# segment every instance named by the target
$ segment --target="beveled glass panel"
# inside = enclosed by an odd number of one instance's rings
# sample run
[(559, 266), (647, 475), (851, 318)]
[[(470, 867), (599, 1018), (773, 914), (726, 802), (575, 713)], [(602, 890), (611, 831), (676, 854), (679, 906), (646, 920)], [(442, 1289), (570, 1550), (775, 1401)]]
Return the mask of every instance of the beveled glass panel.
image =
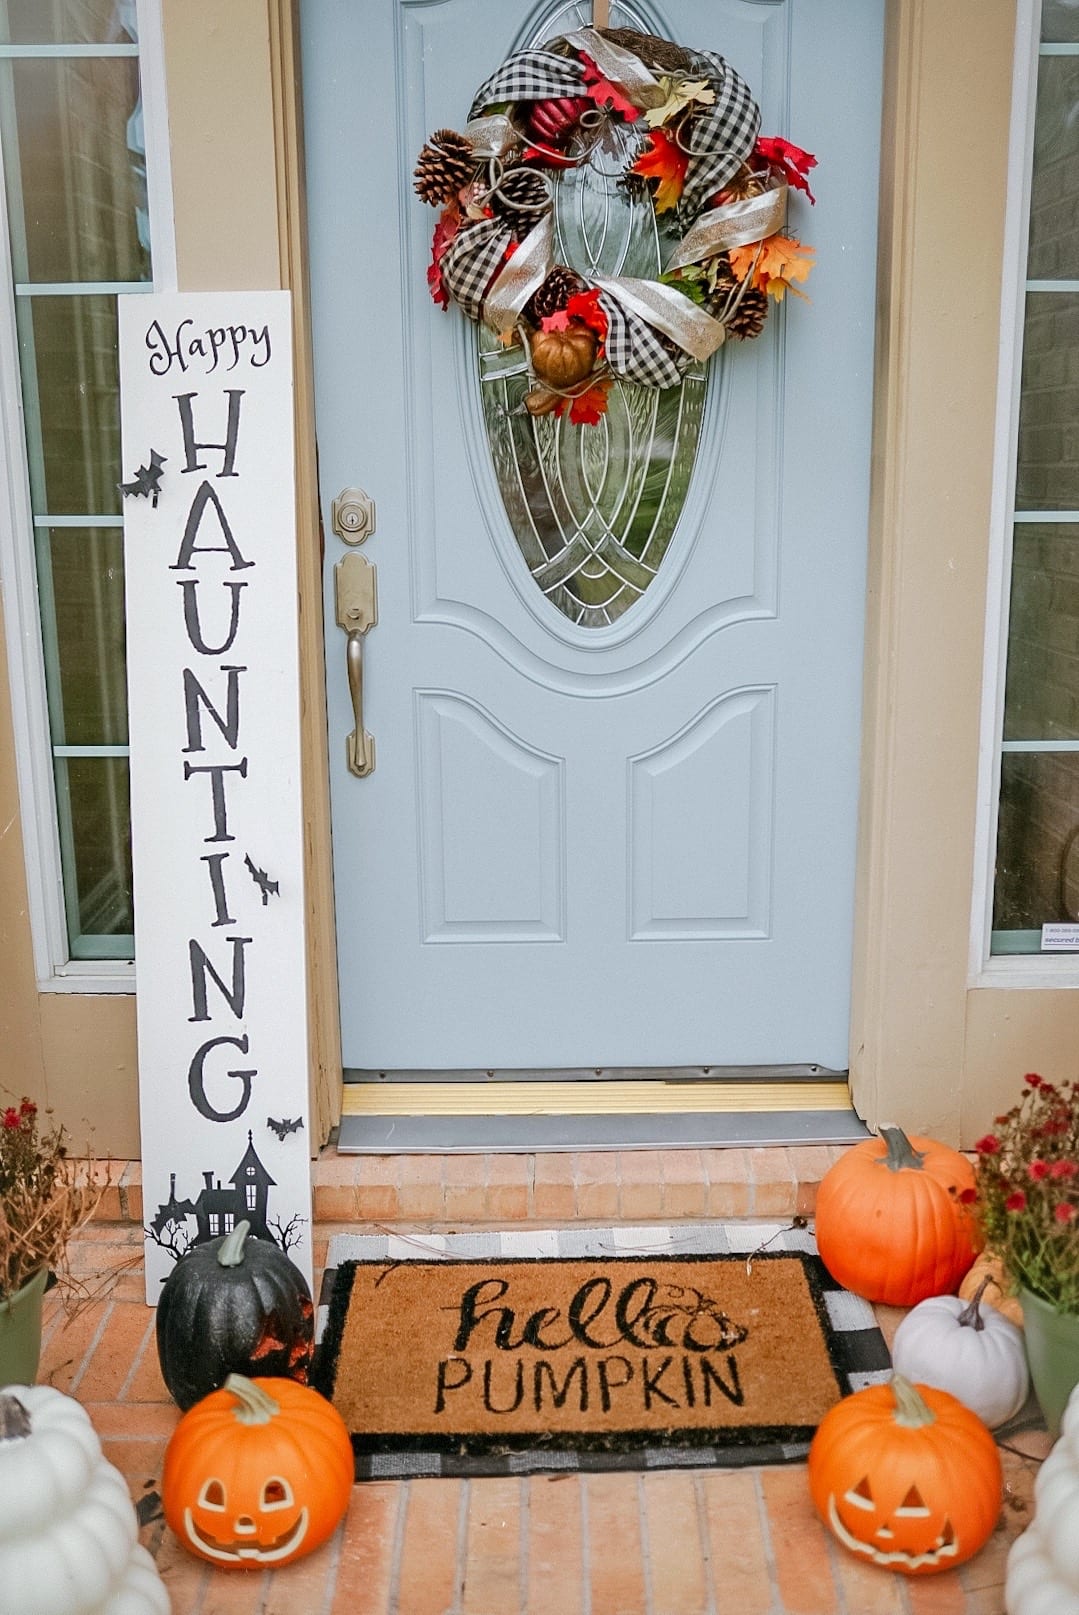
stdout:
[(1042, 0), (1041, 37), (1044, 42), (1061, 43), (1070, 43), (1079, 42), (1079, 9), (1073, 0)]
[(1079, 55), (1044, 56), (1039, 60), (1035, 143), (1032, 182), (1027, 278), (1042, 280), (1079, 278), (1079, 150), (1076, 139), (1076, 122), (1079, 117)]
[(32, 496), (35, 510), (53, 515), (115, 514), (120, 511), (120, 437), (117, 318), (115, 298), (97, 295), (80, 297), (50, 296), (17, 299), (24, 394), (28, 421)]
[(0, 72), (11, 86), (4, 98), (4, 155), (12, 228), (15, 281), (45, 283), (147, 281), (150, 276), (145, 163), (137, 61), (134, 57), (13, 59), (0, 63)]
[[(997, 851), (994, 926), (995, 933), (1039, 931), (1044, 922), (1079, 921), (1079, 755), (1072, 753), (1007, 753), (1003, 756)], [(1028, 951), (1025, 946), (1011, 947), (1006, 936), (994, 940), (994, 952)]]
[(1027, 296), (1022, 373), (1016, 496), (1017, 511), (1055, 510), (1079, 510), (1079, 293), (1037, 292)]
[(136, 0), (4, 0), (0, 7), (0, 42), (19, 44), (76, 44), (99, 43), (110, 44), (133, 43), (137, 37)]
[(123, 546), (121, 529), (58, 528), (38, 531), (38, 563), (41, 599), (52, 603), (44, 623), (46, 663), (49, 674), (52, 738), (54, 744), (83, 745), (121, 745), (127, 743), (126, 675)]
[[(639, 601), (659, 571), (685, 501), (701, 429), (706, 382), (705, 367), (695, 364), (680, 386), (659, 391), (616, 380), (610, 389), (607, 413), (596, 426), (574, 427), (567, 415), (531, 417), (523, 405), (530, 380), (522, 347), (505, 350), (488, 329), (477, 328), (483, 410), (498, 487), (520, 551), (538, 588), (564, 616), (584, 628), (607, 627)], [(638, 143), (631, 129), (616, 125), (611, 144), (599, 147), (581, 167), (560, 172), (555, 180), (555, 262), (570, 264), (582, 274), (626, 275), (655, 280), (671, 245), (660, 238), (650, 200), (630, 195), (619, 181)]]
[(69, 916), (69, 943), (73, 958), (93, 958), (118, 951), (95, 939), (128, 937), (133, 931), (132, 884), (129, 818), (129, 772), (127, 758), (105, 757), (57, 758), (56, 775), (61, 840)]

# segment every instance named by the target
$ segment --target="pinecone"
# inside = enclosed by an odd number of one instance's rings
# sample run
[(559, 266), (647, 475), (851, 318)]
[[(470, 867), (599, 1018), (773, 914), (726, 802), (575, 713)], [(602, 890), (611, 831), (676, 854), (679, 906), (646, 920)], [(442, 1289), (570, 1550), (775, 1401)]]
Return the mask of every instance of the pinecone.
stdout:
[(534, 169), (527, 167), (518, 167), (509, 170), (490, 193), (490, 205), (494, 213), (512, 226), (519, 226), (528, 229), (551, 208), (551, 195), (544, 177)]
[(414, 189), (421, 199), (434, 206), (440, 206), (451, 198), (472, 178), (478, 164), (471, 143), (463, 136), (451, 130), (443, 129), (435, 132), (422, 149), (414, 173)]
[(563, 265), (555, 264), (525, 307), (524, 318), (537, 328), (544, 318), (563, 309), (572, 295), (585, 289), (585, 282), (571, 269)]
[(763, 328), (768, 310), (768, 297), (763, 291), (750, 289), (745, 292), (733, 313), (727, 319), (725, 323), (731, 335), (744, 340), (758, 336)]

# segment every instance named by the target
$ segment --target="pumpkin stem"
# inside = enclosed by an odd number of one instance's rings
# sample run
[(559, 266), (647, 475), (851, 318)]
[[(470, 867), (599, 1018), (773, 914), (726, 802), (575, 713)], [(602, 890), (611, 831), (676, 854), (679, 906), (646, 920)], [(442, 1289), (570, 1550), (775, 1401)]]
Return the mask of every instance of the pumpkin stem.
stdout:
[(893, 1374), (891, 1385), (896, 1401), (896, 1413), (895, 1424), (905, 1428), (920, 1428), (936, 1422), (936, 1416), (929, 1407), (915, 1386), (901, 1375)]
[(884, 1140), (887, 1150), (886, 1156), (878, 1158), (875, 1164), (885, 1166), (891, 1171), (895, 1172), (905, 1169), (923, 1170), (925, 1154), (915, 1150), (904, 1131), (897, 1126), (882, 1126), (878, 1130), (879, 1136)]
[(991, 1274), (985, 1274), (966, 1307), (957, 1317), (957, 1321), (960, 1326), (972, 1327), (977, 1331), (983, 1331), (986, 1327), (979, 1304), (988, 1285), (994, 1281)]
[(6, 1394), (0, 1397), (0, 1442), (10, 1440), (19, 1440), (28, 1438), (32, 1432), (32, 1426), (29, 1414), (25, 1407), (14, 1395)]
[(236, 1224), (224, 1239), (217, 1253), (217, 1263), (224, 1267), (232, 1267), (242, 1265), (244, 1258), (244, 1245), (251, 1226), (249, 1221), (243, 1220)]
[(280, 1413), (280, 1405), (259, 1386), (244, 1376), (233, 1373), (226, 1378), (223, 1388), (235, 1396), (239, 1404), (235, 1413), (237, 1420), (244, 1425), (261, 1425), (269, 1423)]

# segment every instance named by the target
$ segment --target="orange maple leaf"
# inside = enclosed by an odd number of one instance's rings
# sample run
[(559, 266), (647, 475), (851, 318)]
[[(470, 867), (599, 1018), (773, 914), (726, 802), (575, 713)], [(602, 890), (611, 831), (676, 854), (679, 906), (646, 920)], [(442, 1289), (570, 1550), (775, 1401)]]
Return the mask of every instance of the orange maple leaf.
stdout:
[(732, 248), (729, 254), (732, 271), (740, 281), (752, 274), (751, 287), (767, 292), (779, 303), (788, 289), (800, 297), (806, 296), (793, 282), (805, 280), (814, 266), (814, 249), (802, 245), (797, 239), (775, 234), (762, 243)]
[(579, 394), (570, 401), (569, 418), (573, 425), (595, 425), (606, 412), (608, 405), (608, 396), (612, 383), (609, 377), (596, 382), (584, 392)]
[(649, 133), (650, 149), (642, 152), (632, 165), (632, 172), (659, 180), (654, 196), (655, 212), (660, 213), (672, 209), (677, 205), (683, 189), (689, 158), (665, 130), (657, 129)]

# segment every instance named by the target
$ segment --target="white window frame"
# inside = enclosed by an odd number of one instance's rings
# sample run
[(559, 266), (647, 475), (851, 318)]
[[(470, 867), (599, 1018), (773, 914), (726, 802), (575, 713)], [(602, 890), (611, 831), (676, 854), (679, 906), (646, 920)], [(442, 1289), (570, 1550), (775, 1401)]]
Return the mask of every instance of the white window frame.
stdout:
[(1041, 0), (1017, 0), (1017, 6), (1001, 305), (1001, 324), (988, 573), (985, 652), (969, 974), (970, 986), (1014, 989), (1079, 987), (1079, 956), (1066, 954), (991, 955), (991, 944), (1002, 754), (1001, 748), (1007, 663), (1022, 356), (1026, 294), (1026, 270), (1041, 22)]
[[(133, 960), (70, 960), (41, 632), (21, 388), (8, 215), (4, 187), (0, 183), (0, 582), (13, 718), (14, 746), (34, 960), (39, 991), (131, 994), (136, 989)], [(166, 97), (161, 0), (136, 0), (146, 153), (148, 205), (155, 291), (176, 289), (176, 257)]]

